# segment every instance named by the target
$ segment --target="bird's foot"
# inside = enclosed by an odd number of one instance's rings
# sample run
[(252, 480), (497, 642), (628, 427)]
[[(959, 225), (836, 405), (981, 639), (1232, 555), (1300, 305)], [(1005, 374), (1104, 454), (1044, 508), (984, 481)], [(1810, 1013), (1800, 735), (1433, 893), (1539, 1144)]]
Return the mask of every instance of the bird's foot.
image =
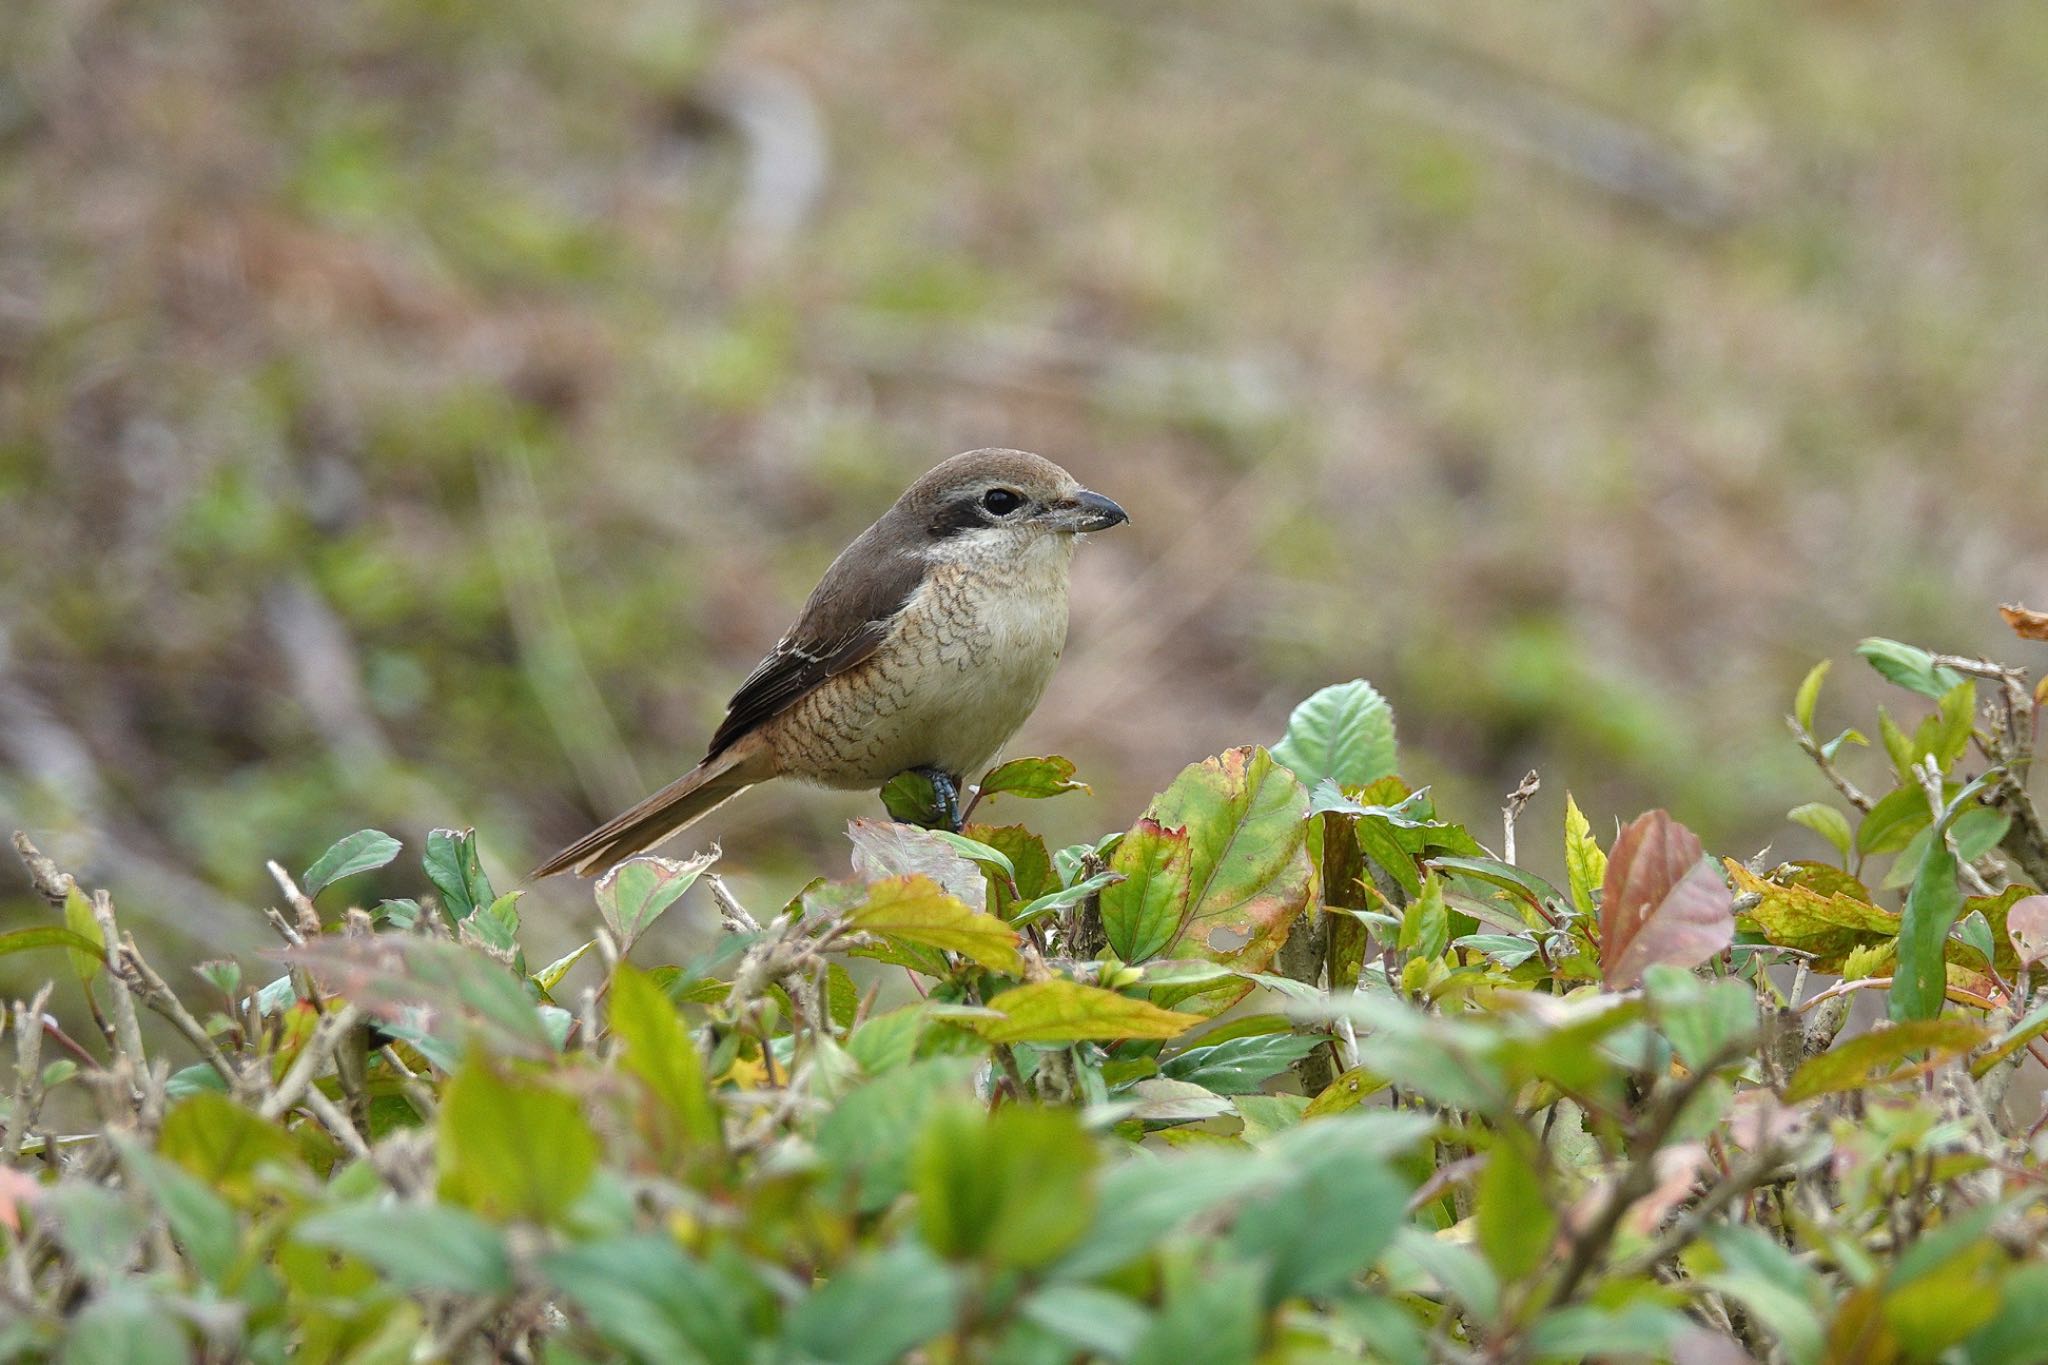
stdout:
[(955, 833), (961, 831), (963, 820), (959, 797), (959, 783), (953, 776), (939, 769), (927, 767), (913, 770), (926, 778), (932, 785), (936, 813), (943, 828)]

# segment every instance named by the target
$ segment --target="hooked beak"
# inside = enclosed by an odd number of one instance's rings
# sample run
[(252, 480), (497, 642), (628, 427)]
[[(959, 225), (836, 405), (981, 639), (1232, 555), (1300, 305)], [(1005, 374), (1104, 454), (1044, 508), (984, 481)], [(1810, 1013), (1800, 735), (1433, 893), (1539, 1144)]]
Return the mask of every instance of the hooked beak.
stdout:
[(1096, 493), (1083, 489), (1077, 491), (1070, 497), (1052, 505), (1049, 509), (1055, 524), (1059, 529), (1074, 532), (1092, 532), (1104, 530), (1129, 521), (1128, 515), (1115, 501)]

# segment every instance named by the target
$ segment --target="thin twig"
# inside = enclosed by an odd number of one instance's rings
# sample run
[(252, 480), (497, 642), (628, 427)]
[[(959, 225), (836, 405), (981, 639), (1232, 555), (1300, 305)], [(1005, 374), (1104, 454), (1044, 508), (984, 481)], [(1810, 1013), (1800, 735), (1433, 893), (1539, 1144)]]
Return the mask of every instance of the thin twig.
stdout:
[(131, 934), (124, 936), (119, 953), (110, 953), (110, 959), (117, 964), (116, 969), (133, 974), (135, 987), (142, 997), (145, 1005), (165, 1020), (194, 1046), (232, 1090), (240, 1084), (239, 1071), (200, 1022), (191, 1013), (152, 966), (143, 958)]
[(1540, 777), (1537, 770), (1533, 769), (1528, 772), (1515, 789), (1508, 794), (1502, 810), (1504, 828), (1503, 861), (1511, 865), (1516, 864), (1516, 824), (1521, 811), (1540, 789)]
[(302, 937), (318, 937), (322, 931), (322, 920), (311, 899), (303, 893), (289, 873), (276, 860), (271, 860), (265, 865), (296, 914), (296, 929)]
[(1795, 716), (1786, 715), (1786, 723), (1802, 749), (1850, 804), (1863, 813), (1868, 813), (1876, 803), (1837, 769), (1807, 728), (1801, 725)]
[(91, 901), (94, 920), (101, 934), (114, 1006), (114, 1022), (119, 1049), (134, 1063), (138, 1076), (145, 1069), (147, 1060), (133, 998), (126, 975), (121, 971), (120, 950), (122, 940), (114, 914), (111, 895), (101, 888), (93, 892)]
[(262, 1101), (258, 1111), (265, 1119), (276, 1119), (295, 1107), (330, 1060), (335, 1050), (361, 1017), (361, 1010), (354, 1003), (345, 1003), (323, 1017), (276, 1089)]

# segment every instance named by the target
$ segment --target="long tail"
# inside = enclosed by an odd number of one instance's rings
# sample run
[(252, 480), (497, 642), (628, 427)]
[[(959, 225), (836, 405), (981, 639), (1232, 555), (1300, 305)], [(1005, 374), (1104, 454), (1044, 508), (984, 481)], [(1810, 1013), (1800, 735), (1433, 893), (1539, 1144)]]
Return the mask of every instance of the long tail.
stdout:
[(749, 747), (742, 744), (711, 758), (633, 807), (556, 853), (529, 875), (534, 880), (573, 868), (578, 875), (589, 876), (633, 855), (652, 848), (768, 775)]

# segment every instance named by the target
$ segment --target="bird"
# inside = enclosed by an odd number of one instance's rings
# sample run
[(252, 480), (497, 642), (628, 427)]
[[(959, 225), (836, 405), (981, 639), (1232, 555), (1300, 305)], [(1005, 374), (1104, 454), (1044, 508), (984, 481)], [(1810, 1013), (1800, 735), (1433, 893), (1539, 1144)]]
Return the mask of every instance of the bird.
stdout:
[(1020, 450), (985, 448), (954, 455), (933, 467), (832, 561), (791, 626), (736, 690), (701, 762), (679, 778), (548, 858), (530, 875), (536, 879), (571, 869), (587, 877), (658, 845), (751, 786), (780, 776), (837, 789), (874, 789), (909, 771), (930, 778), (945, 821), (959, 827), (958, 791), (968, 776), (993, 759), (1035, 708), (1063, 649), (1067, 630), (1069, 571), (1078, 538), (1130, 520), (1116, 501), (1087, 489), (1054, 461)]

